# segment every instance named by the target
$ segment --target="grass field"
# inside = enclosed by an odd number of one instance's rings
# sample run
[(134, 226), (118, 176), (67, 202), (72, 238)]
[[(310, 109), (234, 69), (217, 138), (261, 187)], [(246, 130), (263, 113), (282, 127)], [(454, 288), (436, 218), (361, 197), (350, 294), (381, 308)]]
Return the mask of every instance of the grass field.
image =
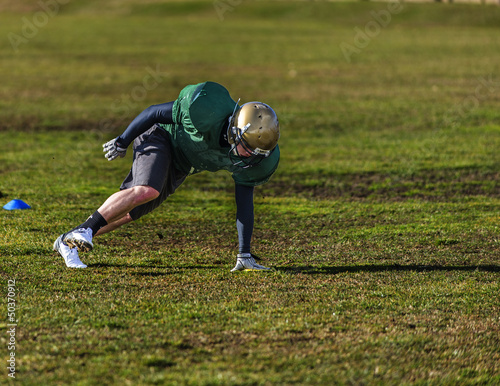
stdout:
[[(15, 352), (15, 381), (27, 385), (123, 385), (164, 384), (169, 385), (500, 384), (500, 184), (500, 7), (440, 4), (295, 2), (262, 2), (58, 1), (24, 2), (0, 1), (0, 42), (2, 81), (0, 88), (0, 205), (19, 197), (33, 207), (24, 211), (0, 211), (0, 289), (4, 301), (0, 317), (0, 385), (10, 382), (7, 359)], [(278, 111), (282, 128), (280, 167), (271, 181), (256, 191), (256, 223), (252, 249), (275, 271), (268, 273), (231, 273), (237, 246), (232, 178), (224, 173), (193, 175), (160, 209), (133, 224), (97, 239), (94, 251), (82, 256), (90, 268), (70, 271), (51, 249), (57, 235), (84, 220), (118, 187), (130, 166), (131, 156), (108, 163), (102, 155), (101, 144), (119, 134), (135, 115), (151, 104), (173, 100), (184, 85), (212, 79), (226, 85), (235, 99), (266, 101)]]

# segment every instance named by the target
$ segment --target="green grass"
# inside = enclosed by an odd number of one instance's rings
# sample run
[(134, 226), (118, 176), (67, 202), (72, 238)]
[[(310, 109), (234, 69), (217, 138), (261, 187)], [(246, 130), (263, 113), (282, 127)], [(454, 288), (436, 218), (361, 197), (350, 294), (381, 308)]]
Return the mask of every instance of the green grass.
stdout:
[[(387, 10), (387, 3), (273, 2), (243, 2), (220, 18), (211, 2), (69, 1), (14, 52), (8, 33), (22, 34), (24, 20), (38, 20), (39, 3), (0, 1), (0, 44), (3, 75), (0, 91), (0, 205), (19, 197), (33, 206), (27, 211), (0, 211), (0, 271), (2, 294), (7, 297), (9, 280), (16, 279), (16, 381), (22, 384), (176, 384), (209, 385), (326, 384), (498, 384), (500, 380), (499, 226), (500, 64), (500, 7), (438, 4), (402, 4), (402, 11), (348, 62), (340, 49), (373, 19), (370, 12)], [(119, 133), (146, 106), (174, 99), (184, 85), (209, 79), (225, 84), (235, 99), (265, 101), (277, 109), (282, 126), (280, 167), (270, 182), (256, 191), (256, 223), (252, 248), (275, 272), (230, 274), (237, 246), (232, 178), (224, 173), (194, 175), (158, 210), (133, 224), (97, 239), (94, 250), (84, 256), (88, 270), (69, 270), (51, 249), (57, 235), (84, 220), (117, 188), (130, 167), (131, 157), (109, 163), (102, 157), (101, 144)], [(0, 358), (5, 362), (9, 357), (7, 307), (1, 306)], [(0, 383), (8, 383), (7, 369), (3, 366)]]

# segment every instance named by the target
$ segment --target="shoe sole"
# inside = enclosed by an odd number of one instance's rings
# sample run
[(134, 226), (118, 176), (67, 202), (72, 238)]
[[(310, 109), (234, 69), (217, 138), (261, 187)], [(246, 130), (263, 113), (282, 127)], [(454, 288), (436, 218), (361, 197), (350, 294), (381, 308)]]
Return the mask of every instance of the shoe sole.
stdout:
[(67, 268), (78, 269), (83, 269), (87, 268), (87, 265), (80, 265), (78, 266), (67, 266)]
[(271, 271), (271, 269), (267, 268), (269, 269), (253, 269), (247, 268), (242, 271), (248, 272), (259, 271), (259, 272), (262, 271)]
[(75, 248), (75, 247), (79, 250), (85, 252), (89, 252), (93, 249), (93, 245), (86, 242), (82, 240), (78, 239), (65, 238), (63, 241), (71, 248)]
[(243, 272), (260, 271), (271, 271), (274, 269), (270, 268), (244, 268), (240, 269), (232, 269), (231, 272)]

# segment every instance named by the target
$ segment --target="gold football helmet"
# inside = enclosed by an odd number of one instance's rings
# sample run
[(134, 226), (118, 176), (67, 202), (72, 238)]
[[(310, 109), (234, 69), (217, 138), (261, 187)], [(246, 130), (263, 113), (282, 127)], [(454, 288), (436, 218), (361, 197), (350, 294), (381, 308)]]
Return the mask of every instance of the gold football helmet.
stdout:
[(231, 147), (229, 154), (230, 158), (234, 165), (246, 168), (253, 166), (269, 156), (275, 148), (280, 137), (279, 122), (276, 114), (270, 106), (261, 102), (249, 102), (242, 105), (230, 118), (227, 136)]

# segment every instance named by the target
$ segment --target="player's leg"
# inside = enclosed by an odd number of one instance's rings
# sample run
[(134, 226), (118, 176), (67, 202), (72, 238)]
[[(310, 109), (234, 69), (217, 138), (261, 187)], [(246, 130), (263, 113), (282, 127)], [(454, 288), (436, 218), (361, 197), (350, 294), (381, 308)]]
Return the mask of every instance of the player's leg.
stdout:
[(121, 219), (136, 207), (146, 203), (155, 199), (159, 196), (160, 192), (154, 188), (149, 186), (139, 185), (117, 192), (108, 198), (98, 210), (98, 211), (104, 218), (108, 224)]
[[(58, 238), (54, 244), (54, 250), (59, 252), (59, 253), (65, 260), (67, 266), (71, 268), (84, 268), (88, 267), (79, 259), (78, 251), (78, 247), (71, 247), (63, 241), (64, 234)], [(120, 219), (110, 223), (101, 228), (95, 233), (94, 237), (110, 232), (124, 225), (133, 221), (132, 217), (128, 213)]]
[(186, 178), (186, 174), (179, 171), (174, 168), (168, 136), (162, 128), (155, 126), (134, 141), (134, 160), (131, 170), (121, 186), (121, 191), (111, 195), (102, 206), (80, 226), (62, 236), (58, 248), (54, 247), (65, 259), (67, 265), (69, 266), (65, 256), (71, 250), (71, 256), (78, 255), (76, 246), (84, 250), (89, 250), (93, 247), (92, 236), (109, 232), (152, 211), (162, 203)]
[[(144, 204), (155, 199), (159, 196), (159, 192), (155, 189), (149, 186), (140, 185), (128, 188), (115, 193), (108, 198), (94, 214), (89, 217), (86, 221), (69, 232), (64, 236), (63, 241), (71, 248), (75, 247), (82, 251), (90, 251), (93, 247), (92, 238), (103, 228), (116, 221), (120, 220), (136, 207)], [(120, 223), (108, 228), (108, 231), (116, 229)]]
[(133, 221), (132, 217), (128, 213), (120, 219), (117, 220), (107, 225), (100, 229), (99, 230), (94, 236), (95, 237), (103, 234), (108, 233), (124, 225)]

